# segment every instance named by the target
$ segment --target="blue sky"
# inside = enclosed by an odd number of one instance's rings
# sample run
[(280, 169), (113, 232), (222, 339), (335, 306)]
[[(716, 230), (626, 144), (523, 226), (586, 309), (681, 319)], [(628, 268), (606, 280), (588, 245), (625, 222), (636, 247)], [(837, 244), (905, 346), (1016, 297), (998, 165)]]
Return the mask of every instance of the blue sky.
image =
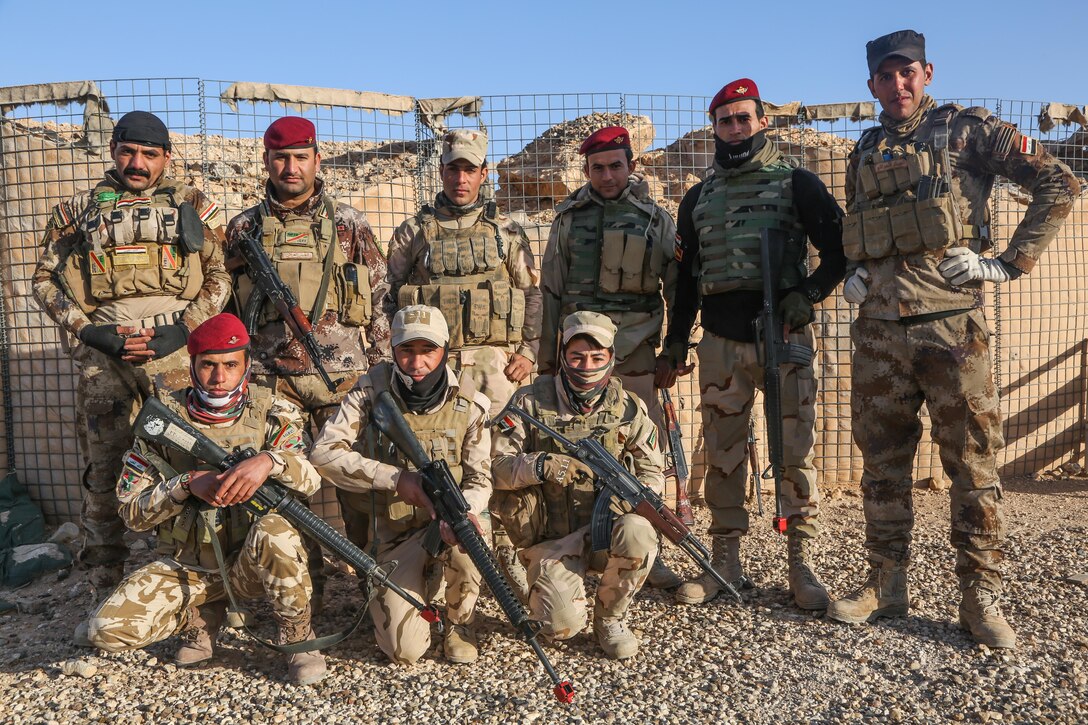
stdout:
[(904, 3), (813, 2), (795, 3), (632, 2), (442, 3), (418, 2), (208, 2), (108, 4), (0, 0), (0, 23), (4, 29), (0, 86), (65, 80), (164, 77), (259, 81), (377, 91), (421, 97), (480, 94), (587, 92), (667, 93), (707, 97), (732, 78), (751, 76), (769, 101), (819, 103), (866, 99), (864, 45), (870, 38), (907, 26), (925, 33), (930, 60), (935, 64), (934, 96), (946, 98), (993, 98), (1088, 103), (1082, 35), (1088, 24), (1088, 3), (1033, 4), (959, 2), (911, 3), (919, 12), (903, 13)]

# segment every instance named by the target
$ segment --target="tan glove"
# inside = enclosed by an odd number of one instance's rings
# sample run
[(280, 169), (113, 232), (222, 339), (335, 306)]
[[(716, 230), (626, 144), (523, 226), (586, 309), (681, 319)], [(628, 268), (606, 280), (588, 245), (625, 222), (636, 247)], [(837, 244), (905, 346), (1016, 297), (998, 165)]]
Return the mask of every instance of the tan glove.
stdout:
[(559, 486), (568, 486), (585, 481), (591, 481), (595, 479), (593, 472), (588, 466), (568, 455), (547, 453), (539, 456), (536, 462), (536, 472), (538, 479), (542, 482), (549, 482)]

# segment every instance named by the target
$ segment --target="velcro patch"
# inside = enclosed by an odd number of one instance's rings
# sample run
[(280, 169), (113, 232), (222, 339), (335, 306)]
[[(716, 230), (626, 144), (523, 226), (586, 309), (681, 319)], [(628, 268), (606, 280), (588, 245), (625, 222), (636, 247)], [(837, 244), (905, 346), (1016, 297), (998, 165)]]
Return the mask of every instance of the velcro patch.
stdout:
[(152, 201), (151, 197), (129, 197), (117, 201), (115, 207), (118, 209), (141, 205), (149, 205)]
[(144, 266), (148, 264), (148, 258), (147, 249), (141, 245), (116, 246), (112, 251), (114, 264), (124, 266)]
[(140, 473), (145, 472), (150, 465), (149, 461), (133, 451), (129, 451), (126, 455), (123, 461), (123, 465), (133, 469)]
[(674, 249), (674, 259), (678, 262), (682, 261), (683, 255), (683, 250), (681, 237), (678, 233), (675, 238)]
[(206, 226), (212, 218), (219, 210), (219, 206), (216, 202), (212, 202), (204, 211), (199, 214), (199, 217)]
[(178, 250), (176, 245), (164, 245), (162, 248), (162, 255), (161, 265), (162, 269), (171, 270), (175, 270), (179, 269)]
[(1001, 123), (996, 133), (993, 148), (993, 154), (996, 159), (1003, 160), (1007, 158), (1013, 147), (1014, 139), (1017, 133), (1016, 127), (1011, 124), (1005, 123)]
[(657, 449), (657, 431), (655, 426), (650, 432), (647, 441), (649, 446), (653, 449)]
[(92, 275), (100, 275), (106, 273), (105, 260), (105, 253), (98, 253), (91, 251), (88, 256), (90, 264), (90, 271)]
[(515, 430), (516, 426), (513, 414), (508, 413), (495, 421), (494, 425), (502, 434), (508, 434)]
[(284, 260), (311, 260), (314, 256), (313, 252), (309, 251), (281, 251), (279, 255), (279, 259)]
[(291, 423), (283, 425), (271, 442), (271, 447), (278, 450), (293, 451), (300, 451), (304, 449), (304, 443), (301, 430), (295, 425)]
[(1022, 136), (1021, 138), (1019, 150), (1020, 154), (1026, 156), (1035, 156), (1038, 152), (1038, 142), (1033, 138), (1026, 136)]

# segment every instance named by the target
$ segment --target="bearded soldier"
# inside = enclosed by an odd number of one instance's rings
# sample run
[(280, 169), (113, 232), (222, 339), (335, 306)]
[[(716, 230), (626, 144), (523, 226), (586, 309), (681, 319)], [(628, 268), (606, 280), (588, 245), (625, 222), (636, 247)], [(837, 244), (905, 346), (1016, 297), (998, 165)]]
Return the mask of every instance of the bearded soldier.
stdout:
[[(289, 287), (312, 324), (323, 367), (332, 378), (341, 379), (336, 391), (330, 391), (317, 372), (316, 366), (269, 301), (255, 290), (248, 276), (238, 273), (235, 283), (238, 307), (254, 337), (254, 373), (280, 396), (292, 400), (303, 412), (306, 433), (316, 435), (362, 372), (388, 354), (389, 322), (380, 305), (385, 295), (385, 261), (364, 213), (335, 200), (320, 177), (321, 161), (314, 124), (305, 118), (287, 116), (274, 121), (264, 134), (264, 164), (268, 175), (264, 201), (231, 219), (227, 229), (228, 268), (240, 268), (244, 265), (238, 247), (241, 236), (257, 234), (279, 277)], [(320, 551), (316, 544), (309, 544), (315, 593), (314, 609), (320, 609), (324, 585)], [(346, 527), (367, 530), (365, 515), (348, 511), (344, 516)]]
[[(279, 628), (278, 644), (286, 645), (313, 639), (309, 603), (311, 586), (301, 536), (287, 520), (273, 512), (257, 519), (240, 506), (271, 476), (300, 496), (313, 494), (321, 480), (304, 455), (301, 413), (295, 405), (262, 387), (250, 387), (249, 337), (239, 318), (225, 312), (203, 323), (189, 337), (191, 387), (163, 399), (172, 410), (226, 450), (251, 447), (262, 451), (222, 473), (210, 469), (184, 452), (140, 442), (123, 456), (123, 469), (116, 486), (123, 520), (134, 531), (156, 530), (160, 558), (129, 575), (89, 619), (86, 633), (90, 644), (111, 652), (138, 649), (182, 631), (182, 642), (174, 659), (179, 666), (192, 666), (214, 657), (216, 636), (225, 618), (226, 586), (243, 599), (268, 599)], [(296, 684), (310, 684), (324, 677), (327, 668), (322, 654), (314, 651), (289, 654), (287, 679)], [(210, 537), (217, 537), (225, 558), (220, 561)]]
[[(486, 424), (489, 399), (473, 389), (471, 376), (463, 373), (459, 378), (448, 364), (450, 332), (438, 308), (411, 304), (395, 313), (392, 325), (393, 362), (382, 362), (370, 369), (347, 396), (314, 445), (311, 460), (326, 479), (338, 487), (347, 506), (374, 510), (370, 540), (378, 563), (398, 562), (389, 578), (419, 599), (433, 599), (431, 570), (440, 571), (445, 580), (448, 624), (443, 644), (447, 660), (457, 663), (473, 662), (478, 655), (474, 625), (476, 604), (480, 593), (481, 576), (466, 552), (461, 551), (445, 521), (441, 525), (443, 539), (454, 545), (434, 560), (423, 547), (424, 536), (435, 512), (421, 486), (421, 475), (373, 422), (371, 412), (378, 395), (389, 390), (425, 451), (447, 462), (469, 505), (469, 517), (479, 529), (487, 524), (484, 514), (491, 494), (490, 461), (491, 437)], [(380, 590), (370, 606), (378, 645), (395, 663), (412, 665), (430, 648), (429, 626), (406, 601), (386, 590)], [(359, 532), (350, 530), (347, 535), (360, 545)]]
[[(650, 197), (647, 183), (636, 172), (628, 129), (613, 125), (590, 134), (578, 149), (585, 158), (583, 170), (588, 182), (557, 207), (543, 260), (541, 287), (544, 305), (539, 362), (540, 372), (554, 374), (557, 370), (557, 342), (561, 319), (574, 311), (587, 310), (606, 314), (617, 328), (615, 376), (622, 380), (625, 389), (641, 398), (660, 432), (666, 427), (656, 388), (673, 386), (676, 376), (663, 354), (657, 357), (665, 315), (664, 299), (672, 299), (677, 272), (673, 260), (676, 229), (671, 215)], [(660, 588), (675, 588), (682, 582), (658, 557), (646, 584)]]
[[(870, 574), (860, 588), (829, 606), (828, 617), (853, 624), (908, 613), (907, 571), (911, 555), (912, 467), (922, 428), (918, 413), (925, 402), (945, 472), (951, 481), (951, 535), (961, 596), (958, 620), (977, 642), (996, 648), (1015, 648), (1015, 633), (1001, 614), (1004, 526), (996, 454), (1003, 445), (999, 401), (992, 378), (988, 328), (983, 311), (983, 283), (1003, 284), (1031, 271), (1069, 213), (1080, 186), (1073, 174), (1038, 143), (981, 107), (938, 106), (924, 91), (933, 78), (933, 65), (926, 60), (924, 37), (912, 30), (900, 30), (866, 44), (870, 91), (881, 105), (880, 125), (865, 132), (850, 155), (846, 184), (848, 210), (842, 239), (853, 271), (844, 286), (844, 298), (861, 307), (852, 328), (853, 360), (852, 431), (865, 463), (862, 484)], [(991, 247), (989, 198), (997, 174), (1023, 186), (1032, 198), (1005, 251), (997, 259), (980, 256)]]
[[(487, 178), (487, 137), (482, 131), (456, 130), (444, 135), (440, 171), (443, 188), (432, 205), (428, 205), (397, 228), (389, 245), (389, 295), (385, 307), (389, 314), (412, 303), (438, 307), (450, 327), (450, 361), (456, 371), (471, 378), (477, 391), (488, 397), (492, 416), (504, 406), (519, 383), (527, 378), (537, 358), (541, 312), (539, 278), (525, 233), (517, 223), (498, 213), (493, 201), (485, 201), (480, 189)], [(524, 572), (520, 571), (501, 525), (494, 526), (497, 557), (523, 596), (525, 591)], [(496, 500), (493, 508), (502, 508), (504, 502)]]
[[(841, 210), (817, 176), (788, 162), (765, 134), (769, 123), (755, 82), (745, 78), (728, 83), (712, 99), (709, 110), (715, 135), (714, 174), (688, 191), (679, 208), (677, 247), (679, 278), (666, 341), (670, 362), (675, 368), (685, 363), (691, 326), (699, 309), (704, 333), (698, 348), (702, 419), (707, 451), (706, 498), (712, 514), (713, 565), (727, 581), (750, 587), (740, 562), (740, 538), (750, 529), (745, 503), (748, 422), (757, 388), (764, 388), (764, 369), (757, 353), (754, 322), (764, 303), (760, 241), (763, 228), (782, 235), (780, 276), (776, 283), (783, 325), (789, 329), (789, 343), (813, 350), (816, 342), (811, 326), (815, 304), (827, 297), (843, 278), (845, 263), (841, 241)], [(828, 604), (827, 592), (812, 568), (812, 543), (819, 531), (819, 496), (813, 459), (817, 384), (813, 364), (790, 363), (781, 366), (781, 391), (784, 475), (781, 509), (787, 520), (788, 586), (798, 608), (821, 610)], [(719, 583), (705, 574), (677, 590), (678, 602), (703, 603), (720, 593)], [(806, 276), (807, 240), (811, 242), (821, 257), (817, 270)], [(782, 338), (782, 326), (764, 332)]]
[(79, 560), (92, 568), (91, 581), (99, 588), (111, 588), (121, 579), (127, 554), (115, 490), (124, 451), (132, 445), (131, 422), (140, 403), (152, 395), (162, 396), (187, 385), (185, 344), (189, 331), (222, 310), (229, 293), (229, 277), (224, 266), (222, 215), (219, 206), (197, 190), (170, 177), (171, 143), (166, 125), (151, 113), (136, 111), (124, 115), (115, 125), (109, 149), (115, 165), (95, 187), (55, 207), (46, 228), (42, 254), (33, 276), (33, 293), (40, 307), (76, 342), (71, 352), (79, 373), (76, 391), (77, 437), (86, 466), (83, 476), (81, 521), (85, 537)]
[[(602, 573), (593, 606), (594, 633), (607, 656), (621, 660), (637, 655), (639, 641), (625, 624), (630, 604), (645, 581), (658, 551), (657, 533), (650, 522), (638, 514), (618, 512), (607, 551), (591, 552), (590, 526), (596, 495), (593, 472), (584, 464), (563, 452), (559, 444), (511, 413), (497, 423), (492, 471), (497, 488), (529, 494), (522, 518), (508, 522), (510, 536), (521, 549), (519, 555), (528, 572), (530, 616), (542, 623), (544, 633), (558, 640), (570, 639), (586, 626), (588, 604), (584, 578), (590, 568)], [(661, 494), (664, 488), (663, 461), (657, 428), (650, 419), (643, 401), (625, 390), (614, 372), (616, 328), (606, 315), (585, 311), (568, 315), (563, 324), (558, 373), (542, 375), (516, 393), (512, 402), (572, 441), (595, 435), (610, 453), (625, 462), (640, 482)]]

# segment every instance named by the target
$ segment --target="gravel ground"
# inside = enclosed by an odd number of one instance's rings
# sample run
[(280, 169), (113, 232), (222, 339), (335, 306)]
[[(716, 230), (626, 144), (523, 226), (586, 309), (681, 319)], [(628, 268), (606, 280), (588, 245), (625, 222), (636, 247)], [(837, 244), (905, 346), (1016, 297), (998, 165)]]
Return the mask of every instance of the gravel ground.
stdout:
[[(567, 643), (545, 646), (560, 675), (573, 678), (577, 693), (573, 706), (558, 705), (529, 647), (515, 640), (492, 599), (481, 600), (481, 659), (471, 666), (446, 665), (437, 646), (414, 668), (389, 665), (376, 648), (372, 632), (365, 628), (329, 653), (330, 676), (313, 688), (286, 686), (283, 656), (257, 647), (243, 631), (226, 630), (214, 666), (184, 672), (170, 664), (176, 641), (167, 640), (135, 653), (90, 654), (69, 644), (70, 631), (96, 600), (83, 572), (50, 576), (26, 588), (0, 595), (19, 604), (19, 611), (0, 619), (0, 722), (34, 723), (311, 722), (667, 722), (1088, 722), (1088, 587), (1070, 578), (1088, 572), (1088, 482), (1081, 478), (1037, 481), (1017, 480), (1006, 483), (1009, 544), (1007, 613), (1020, 638), (1020, 648), (1009, 654), (974, 645), (956, 623), (958, 599), (948, 538), (948, 495), (919, 488), (916, 492), (915, 562), (911, 572), (911, 616), (868, 626), (844, 626), (793, 608), (785, 588), (784, 543), (770, 531), (769, 519), (753, 519), (754, 530), (741, 547), (747, 570), (758, 586), (741, 606), (720, 600), (704, 606), (675, 606), (668, 594), (646, 590), (635, 601), (630, 622), (643, 643), (639, 656), (622, 664), (602, 657), (589, 631)], [(825, 528), (817, 563), (832, 594), (844, 594), (860, 582), (865, 570), (861, 549), (861, 500), (854, 489), (826, 491)], [(356, 604), (354, 582), (342, 573), (331, 577), (329, 605), (317, 624), (322, 634), (346, 625)], [(681, 572), (694, 572), (671, 548), (665, 558)], [(709, 514), (697, 508), (697, 530), (704, 538)], [(150, 557), (141, 540), (132, 544), (141, 563)]]

